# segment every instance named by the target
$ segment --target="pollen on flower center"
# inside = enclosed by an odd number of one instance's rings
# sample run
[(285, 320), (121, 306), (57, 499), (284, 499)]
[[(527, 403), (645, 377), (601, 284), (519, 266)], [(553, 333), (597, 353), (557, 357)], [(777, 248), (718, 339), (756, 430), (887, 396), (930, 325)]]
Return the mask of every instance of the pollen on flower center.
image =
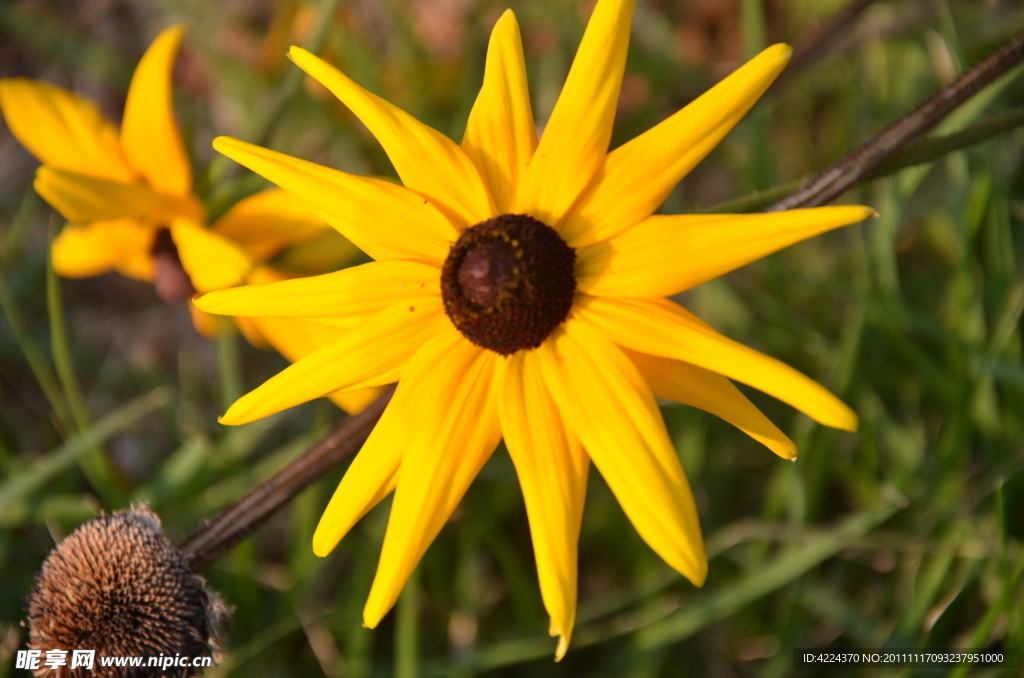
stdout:
[(556, 327), (564, 321), (571, 307), (576, 285), (574, 271), (575, 251), (549, 226), (527, 215), (501, 215), (466, 229), (452, 247), (442, 269), (441, 287), (445, 310), (452, 322), (470, 342), (503, 355), (509, 355), (519, 350), (538, 347)]

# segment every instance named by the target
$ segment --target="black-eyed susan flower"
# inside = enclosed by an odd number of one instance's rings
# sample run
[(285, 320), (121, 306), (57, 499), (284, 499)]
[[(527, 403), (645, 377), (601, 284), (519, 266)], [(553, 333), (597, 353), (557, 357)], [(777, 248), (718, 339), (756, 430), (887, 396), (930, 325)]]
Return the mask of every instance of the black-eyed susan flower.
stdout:
[(195, 301), (212, 313), (297, 317), (349, 330), (343, 338), (296, 363), (235, 403), (221, 420), (229, 424), (245, 423), (329, 392), (399, 382), (394, 397), (331, 500), (314, 535), (313, 550), (325, 556), (370, 508), (395, 491), (378, 570), (364, 612), (364, 623), (373, 628), (393, 605), (404, 583), (498, 443), (504, 437), (523, 489), (544, 602), (559, 640), (556, 658), (565, 653), (575, 618), (578, 539), (589, 463), (592, 459), (641, 536), (664, 560), (698, 586), (705, 580), (707, 564), (694, 500), (654, 399), (659, 396), (702, 408), (737, 426), (784, 458), (795, 458), (795, 446), (729, 380), (741, 381), (780, 399), (825, 425), (854, 431), (855, 413), (821, 386), (789, 367), (728, 339), (667, 298), (809, 236), (862, 220), (872, 212), (864, 207), (835, 207), (770, 214), (651, 216), (680, 179), (728, 133), (788, 62), (790, 47), (772, 46), (680, 112), (612, 152), (607, 152), (625, 62), (633, 0), (599, 0), (559, 98), (539, 141), (530, 105), (518, 25), (507, 11), (491, 34), (483, 85), (460, 146), (359, 86), (322, 60), (294, 46), (290, 58), (352, 110), (382, 144), (405, 186), (346, 174), (228, 138), (215, 140), (215, 148), (305, 200), (376, 261), (328, 275), (214, 292)]
[[(193, 295), (245, 283), (263, 283), (330, 269), (351, 261), (358, 251), (323, 220), (315, 210), (278, 189), (267, 190), (240, 201), (207, 229), (204, 206), (192, 192), (192, 169), (172, 108), (172, 69), (185, 28), (176, 25), (163, 31), (146, 51), (131, 81), (120, 130), (104, 117), (94, 102), (52, 84), (20, 78), (0, 80), (0, 109), (14, 136), (41, 161), (34, 184), (36, 191), (69, 221), (51, 246), (52, 263), (57, 274), (73, 278), (94, 276), (115, 270), (127, 276), (154, 283), (158, 296), (170, 303), (188, 300)], [(293, 361), (342, 336), (340, 330), (292, 319), (237, 318), (237, 325), (250, 342), (258, 346), (270, 345)], [(376, 397), (376, 389), (359, 393), (335, 395), (333, 400), (349, 411), (360, 410)], [(189, 304), (196, 328), (206, 336), (216, 334), (215, 320)]]

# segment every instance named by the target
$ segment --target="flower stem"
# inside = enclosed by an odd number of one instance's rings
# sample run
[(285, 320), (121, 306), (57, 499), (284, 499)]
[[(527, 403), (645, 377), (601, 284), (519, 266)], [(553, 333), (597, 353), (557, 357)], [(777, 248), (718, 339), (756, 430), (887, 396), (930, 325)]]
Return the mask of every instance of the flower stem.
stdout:
[[(961, 131), (947, 135), (914, 140), (875, 169), (859, 179), (858, 184), (867, 182), (897, 173), (910, 167), (933, 162), (951, 153), (969, 148), (1024, 125), (1024, 107), (1016, 107), (1005, 112), (987, 117)], [(753, 192), (741, 197), (702, 209), (703, 213), (746, 213), (756, 211), (788, 195), (809, 181), (809, 176), (764, 190)]]
[(827, 204), (874, 171), (887, 159), (914, 139), (929, 131), (951, 112), (997, 78), (1024, 60), (1024, 33), (1020, 33), (987, 58), (910, 112), (880, 132), (855, 151), (827, 168), (794, 193), (768, 207), (765, 211), (779, 211)]
[(186, 556), (192, 571), (199, 571), (216, 560), (236, 544), (251, 534), (280, 508), (289, 502), (304, 489), (358, 450), (374, 427), (391, 397), (390, 389), (360, 414), (344, 419), (306, 452), (269, 479), (261, 483), (212, 517), (204, 521), (196, 531), (177, 546)]

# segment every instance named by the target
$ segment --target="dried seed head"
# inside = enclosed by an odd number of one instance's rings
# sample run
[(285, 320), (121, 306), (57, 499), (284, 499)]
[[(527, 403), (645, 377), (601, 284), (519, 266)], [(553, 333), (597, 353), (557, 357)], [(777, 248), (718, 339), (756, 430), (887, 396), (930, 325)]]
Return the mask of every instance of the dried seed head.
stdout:
[(192, 676), (198, 670), (191, 667), (102, 667), (98, 658), (102, 656), (213, 656), (217, 662), (231, 611), (216, 593), (207, 588), (203, 579), (189, 571), (184, 556), (169, 543), (160, 526), (159, 518), (144, 506), (138, 509), (100, 516), (81, 525), (49, 554), (36, 579), (36, 585), (27, 600), (30, 630), (29, 647), (43, 651), (52, 650), (96, 649), (96, 659), (92, 671), (61, 666), (62, 673), (45, 668), (37, 676), (90, 676), (97, 677)]
[(154, 264), (154, 287), (159, 298), (166, 303), (173, 304), (184, 301), (192, 297), (196, 291), (187, 272), (184, 270), (177, 247), (172, 238), (169, 229), (161, 228), (156, 234), (150, 251)]
[(537, 348), (557, 326), (565, 320), (571, 308), (576, 285), (574, 272), (575, 252), (551, 227), (527, 215), (501, 215), (466, 229), (452, 247), (442, 269), (441, 287), (445, 310), (452, 322), (470, 342), (503, 355), (509, 355), (521, 349)]

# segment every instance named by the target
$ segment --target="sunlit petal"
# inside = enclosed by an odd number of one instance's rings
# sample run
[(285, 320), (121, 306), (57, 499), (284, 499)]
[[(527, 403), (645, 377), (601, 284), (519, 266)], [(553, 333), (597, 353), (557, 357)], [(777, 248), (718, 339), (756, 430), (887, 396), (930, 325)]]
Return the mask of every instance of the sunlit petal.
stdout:
[[(269, 346), (293, 363), (297, 362), (321, 348), (342, 338), (346, 331), (293, 318), (269, 317), (238, 317), (236, 321), (251, 324), (260, 334)], [(382, 393), (382, 387), (373, 387), (361, 390), (332, 393), (327, 396), (339, 407), (350, 414), (357, 414), (371, 404)]]
[(412, 380), (416, 400), (412, 415), (397, 424), (408, 430), (389, 522), (376, 575), (364, 611), (364, 625), (374, 628), (393, 605), (413, 569), (460, 501), (472, 481), (495, 448), (501, 437), (492, 386), (498, 355), (471, 345), (450, 325), (416, 354), (403, 378)]
[(122, 156), (116, 126), (107, 120), (92, 101), (48, 83), (20, 78), (0, 79), (0, 110), (11, 133), (40, 161), (55, 167), (116, 181), (129, 182), (135, 180), (135, 175)]
[(683, 308), (666, 299), (616, 299), (579, 295), (574, 314), (599, 329), (615, 343), (638, 352), (684, 361), (715, 372), (758, 389), (796, 408), (823, 425), (852, 431), (857, 429), (857, 415), (826, 389), (791, 367), (721, 335)]
[(698, 586), (702, 584), (708, 570), (698, 518), (690, 489), (677, 455), (669, 439), (658, 407), (645, 381), (631, 361), (598, 331), (580, 320), (570, 319), (538, 349), (545, 381), (569, 430), (577, 436), (642, 538), (670, 565)]
[(221, 419), (222, 423), (232, 425), (246, 423), (316, 398), (325, 396), (341, 390), (353, 390), (398, 382), (409, 359), (425, 341), (450, 323), (443, 314), (441, 303), (438, 299), (421, 299), (414, 308), (404, 302), (388, 307), (332, 343), (319, 349), (290, 366), (235, 402)]
[(326, 220), (304, 200), (292, 193), (278, 189), (268, 189), (255, 194), (238, 202), (216, 221), (212, 229), (243, 247), (255, 261), (264, 261), (277, 254), (287, 246), (307, 241), (325, 232), (333, 232)]
[(136, 68), (127, 96), (121, 132), (121, 145), (125, 156), (133, 167), (146, 177), (152, 187), (159, 192), (182, 196), (188, 195), (191, 190), (191, 167), (174, 114), (172, 84), (173, 65), (184, 33), (184, 26), (178, 25), (166, 29), (160, 33), (147, 50)]
[(483, 84), (468, 120), (462, 148), (480, 170), (489, 185), (498, 214), (514, 213), (515, 188), (537, 145), (537, 134), (532, 112), (519, 27), (512, 10), (506, 10), (492, 31), (488, 48)]
[(787, 45), (779, 44), (768, 48), (695, 101), (655, 127), (609, 153), (600, 170), (576, 206), (567, 217), (562, 232), (571, 246), (579, 247), (611, 237), (651, 215), (661, 204), (681, 179), (718, 144), (760, 97), (787, 64), (792, 50)]
[(675, 401), (701, 409), (717, 416), (740, 429), (784, 459), (795, 459), (797, 455), (796, 445), (781, 431), (745, 396), (726, 377), (685, 362), (639, 353), (625, 349), (626, 354), (638, 368), (655, 396)]
[(602, 165), (610, 140), (626, 59), (634, 0), (599, 0), (593, 12), (563, 88), (538, 145), (522, 177), (517, 199), (517, 208), (554, 227), (558, 227), (563, 217)]
[(874, 214), (873, 209), (857, 206), (842, 206), (745, 215), (689, 215), (653, 216), (613, 238), (578, 250), (576, 270), (579, 290), (598, 296), (635, 297), (665, 297), (684, 291), (798, 242), (830, 230), (858, 222)]
[(200, 335), (211, 339), (217, 337), (218, 327), (218, 322), (216, 316), (207, 313), (197, 308), (190, 302), (188, 305), (194, 328)]
[(356, 176), (301, 160), (228, 137), (219, 137), (213, 141), (215, 149), (308, 202), (336, 229), (374, 259), (410, 258), (442, 262), (458, 235), (451, 223), (431, 204), (417, 193), (387, 181)]
[(114, 270), (125, 258), (142, 254), (147, 255), (153, 239), (153, 230), (132, 220), (99, 221), (83, 226), (67, 224), (54, 240), (51, 247), (52, 266), (58, 274), (65, 277), (88, 277)]
[(493, 200), (477, 167), (458, 145), (442, 134), (418, 121), (407, 113), (362, 88), (335, 68), (302, 48), (292, 47), (288, 55), (295, 63), (332, 92), (363, 122), (385, 150), (406, 187), (428, 198), (460, 226), (471, 225), (495, 216)]
[(243, 283), (253, 269), (255, 263), (240, 247), (230, 240), (189, 220), (183, 219), (176, 219), (169, 228), (182, 265), (197, 292), (202, 293), (235, 286)]
[(312, 547), (315, 554), (321, 557), (328, 555), (363, 516), (395, 489), (402, 455), (408, 435), (408, 426), (418, 394), (410, 390), (408, 377), (400, 384), (380, 419), (342, 479), (324, 512), (313, 536)]
[(516, 469), (526, 505), (541, 591), (545, 606), (551, 618), (550, 634), (560, 636), (555, 660), (563, 658), (568, 647), (575, 619), (577, 594), (577, 547), (586, 492), (589, 458), (583, 451), (577, 438), (567, 432), (557, 408), (544, 382), (538, 357), (534, 351), (521, 351), (503, 361), (498, 382), (498, 411), (505, 442)]
[(389, 260), (365, 264), (322, 275), (224, 290), (199, 297), (194, 301), (198, 307), (209, 312), (227, 315), (254, 316), (311, 317), (321, 316), (335, 319), (375, 312), (401, 299), (413, 300), (424, 297), (440, 298), (439, 271), (432, 266), (412, 261)]
[(142, 184), (117, 182), (44, 165), (37, 170), (34, 186), (37, 192), (69, 221), (81, 224), (99, 220), (146, 217), (152, 220), (170, 219), (176, 216), (182, 216), (202, 222), (204, 216), (202, 206), (190, 196), (182, 197), (159, 193)]

